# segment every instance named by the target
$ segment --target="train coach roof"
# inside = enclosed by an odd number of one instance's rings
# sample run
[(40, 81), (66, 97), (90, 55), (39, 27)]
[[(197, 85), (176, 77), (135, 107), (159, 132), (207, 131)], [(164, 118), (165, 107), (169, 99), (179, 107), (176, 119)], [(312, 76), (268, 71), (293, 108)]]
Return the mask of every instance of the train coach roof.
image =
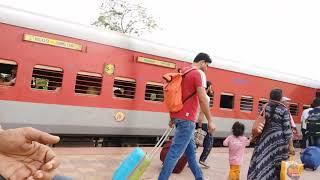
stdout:
[[(67, 22), (63, 20), (42, 15), (6, 6), (0, 5), (0, 22), (3, 23), (32, 29), (41, 31), (89, 41), (112, 46), (122, 48), (154, 55), (188, 62), (192, 62), (197, 52), (194, 52), (167, 46), (148, 41), (142, 40), (119, 33), (110, 31), (106, 33), (106, 30), (100, 30), (96, 28), (71, 22)], [(213, 56), (213, 62), (212, 67), (257, 76), (290, 83), (313, 88), (320, 88), (320, 81), (308, 78), (276, 71), (242, 63), (230, 61), (225, 59)]]

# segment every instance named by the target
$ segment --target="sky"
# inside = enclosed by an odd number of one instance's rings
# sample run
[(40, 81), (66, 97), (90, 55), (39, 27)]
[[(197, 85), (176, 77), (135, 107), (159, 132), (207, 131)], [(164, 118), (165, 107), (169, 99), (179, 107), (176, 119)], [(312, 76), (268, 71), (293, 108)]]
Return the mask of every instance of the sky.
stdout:
[[(319, 21), (320, 15), (320, 1), (316, 0), (182, 0), (127, 0), (133, 3), (140, 3), (147, 8), (149, 13), (155, 17), (161, 28), (149, 34), (144, 35), (142, 38), (167, 45), (181, 48), (197, 52), (201, 51), (206, 52), (212, 56), (221, 60), (232, 61), (241, 64), (245, 64), (252, 65), (274, 70), (305, 77), (320, 81), (320, 25)], [(98, 17), (99, 11), (99, 7), (101, 0), (0, 0), (0, 4), (6, 5), (63, 19), (69, 21), (89, 25)]]

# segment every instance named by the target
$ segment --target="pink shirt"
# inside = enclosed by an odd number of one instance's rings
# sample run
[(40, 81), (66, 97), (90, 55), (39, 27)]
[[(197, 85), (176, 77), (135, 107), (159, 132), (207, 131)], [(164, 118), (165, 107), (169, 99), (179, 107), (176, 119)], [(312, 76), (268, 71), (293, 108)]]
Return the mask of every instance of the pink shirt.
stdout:
[(289, 114), (290, 116), (290, 120), (291, 126), (292, 128), (296, 128), (296, 125), (292, 116), (290, 112)]
[(230, 165), (241, 165), (242, 161), (243, 161), (243, 157), (245, 150), (246, 146), (249, 146), (250, 144), (250, 140), (246, 137), (242, 136), (236, 137), (234, 135), (230, 135), (224, 140), (223, 145), (225, 146), (229, 146), (229, 161)]

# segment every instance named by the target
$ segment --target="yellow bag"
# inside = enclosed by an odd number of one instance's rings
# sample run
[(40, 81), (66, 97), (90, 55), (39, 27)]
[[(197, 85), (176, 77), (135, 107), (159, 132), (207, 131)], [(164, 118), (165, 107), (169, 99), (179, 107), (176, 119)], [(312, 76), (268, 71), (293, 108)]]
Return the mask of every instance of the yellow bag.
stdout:
[(303, 164), (297, 162), (293, 160), (293, 157), (290, 157), (289, 160), (285, 161), (282, 161), (281, 164), (280, 180), (297, 180), (301, 177), (303, 170)]

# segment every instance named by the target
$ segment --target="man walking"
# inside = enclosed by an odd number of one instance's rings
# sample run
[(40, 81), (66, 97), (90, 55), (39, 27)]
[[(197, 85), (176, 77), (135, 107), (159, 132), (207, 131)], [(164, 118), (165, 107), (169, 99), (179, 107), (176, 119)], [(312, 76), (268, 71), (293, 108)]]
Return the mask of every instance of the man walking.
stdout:
[[(203, 175), (196, 158), (196, 149), (194, 139), (195, 124), (199, 107), (199, 105), (206, 118), (208, 121), (208, 132), (212, 134), (215, 129), (215, 125), (213, 124), (206, 95), (206, 77), (204, 72), (207, 72), (208, 66), (212, 61), (208, 54), (203, 53), (199, 53), (195, 58), (193, 62), (192, 66), (186, 67), (182, 69), (182, 73), (190, 71), (184, 76), (182, 82), (182, 99), (185, 100), (182, 110), (174, 113), (170, 113), (171, 120), (168, 124), (172, 127), (175, 124), (176, 129), (172, 144), (168, 153), (165, 159), (162, 169), (158, 178), (158, 180), (168, 180), (177, 162), (183, 153), (186, 153), (188, 159), (188, 163), (193, 174), (196, 180), (204, 180)], [(189, 71), (192, 67), (194, 70)]]

